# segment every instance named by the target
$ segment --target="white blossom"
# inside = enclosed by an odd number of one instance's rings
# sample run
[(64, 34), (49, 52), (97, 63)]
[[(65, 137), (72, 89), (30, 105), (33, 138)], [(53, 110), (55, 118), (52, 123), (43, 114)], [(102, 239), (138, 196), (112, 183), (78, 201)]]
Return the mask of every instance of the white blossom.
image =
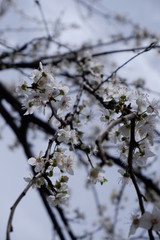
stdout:
[(74, 169), (73, 171), (74, 165), (73, 156), (69, 155), (71, 156), (68, 156), (61, 152), (57, 152), (54, 154), (54, 158), (56, 159), (57, 166), (60, 170), (65, 171), (71, 175), (75, 174), (74, 173)]
[(142, 138), (147, 136), (148, 137), (147, 139), (151, 142), (149, 143), (153, 143), (154, 131), (156, 120), (156, 116), (154, 113), (153, 115), (149, 115), (144, 118), (143, 120), (139, 121), (139, 122), (136, 127), (137, 128), (139, 133)]
[(113, 127), (109, 133), (109, 139), (112, 143), (116, 144), (119, 140), (120, 142), (121, 134), (119, 130), (119, 125), (117, 125)]
[(61, 95), (67, 95), (67, 94), (69, 91), (69, 87), (67, 86), (62, 86), (61, 82), (60, 85), (59, 83), (57, 87)]
[(56, 164), (57, 166), (60, 170), (64, 170), (65, 160), (67, 156), (63, 153), (61, 152), (55, 152), (54, 155), (54, 159), (56, 160)]
[(60, 189), (56, 189), (56, 191), (46, 199), (48, 199), (48, 201), (52, 207), (54, 207), (60, 204), (66, 204), (70, 196), (68, 192), (68, 188), (67, 183), (66, 185), (65, 183), (61, 185)]
[(160, 100), (153, 99), (151, 102), (147, 99), (148, 104), (147, 111), (149, 113), (154, 113), (158, 116), (159, 116), (160, 104)]
[(55, 195), (51, 195), (48, 197), (48, 201), (52, 207), (54, 207), (60, 204), (65, 204), (68, 200), (69, 196), (70, 198), (69, 194), (59, 193)]
[(78, 140), (76, 132), (73, 128), (73, 130), (71, 130), (68, 128), (64, 129), (62, 129), (58, 130), (58, 135), (57, 139), (59, 142), (63, 142), (67, 144), (70, 143), (72, 144), (70, 145), (77, 145), (79, 141)]
[(70, 130), (66, 129), (67, 130), (63, 129), (59, 129), (61, 130), (58, 130), (58, 135), (57, 139), (59, 142), (63, 142), (67, 144), (70, 142)]
[(38, 157), (32, 157), (28, 159), (28, 162), (31, 166), (35, 166), (35, 172), (39, 172), (44, 168), (45, 164), (45, 158), (42, 157), (43, 153), (41, 150), (40, 153)]
[(81, 67), (79, 67), (78, 71), (82, 71), (86, 72), (87, 76), (87, 79), (89, 83), (96, 86), (96, 85), (101, 83), (102, 81), (102, 73), (103, 65), (101, 63), (93, 61), (92, 56), (87, 50), (86, 52), (82, 52), (84, 53), (80, 55), (82, 56), (79, 56), (79, 60), (81, 65)]
[(107, 122), (108, 121), (110, 117), (110, 113), (108, 109), (104, 109), (100, 112), (102, 112), (102, 114), (100, 118), (101, 121), (103, 122)]
[[(43, 178), (36, 178), (34, 181), (33, 185), (32, 183), (32, 188), (38, 187), (39, 189), (44, 183)], [(34, 176), (33, 177), (33, 173), (32, 175), (31, 172), (29, 177), (24, 177), (24, 180), (28, 183), (32, 180)]]
[(70, 97), (66, 95), (69, 91), (69, 88), (56, 83), (52, 72), (48, 69), (43, 67), (41, 62), (40, 65), (39, 70), (35, 69), (32, 73), (31, 79), (32, 81), (31, 85), (28, 85), (26, 81), (20, 86), (22, 87), (17, 88), (17, 91), (24, 96), (23, 103), (22, 102), (23, 108), (27, 110), (26, 111), (25, 115), (30, 114), (34, 112), (36, 108), (42, 109), (44, 114), (47, 103), (51, 102), (55, 103), (55, 108), (57, 108), (58, 113), (64, 111), (62, 110), (68, 109), (69, 105)]
[(58, 100), (56, 106), (58, 110), (57, 109), (57, 114), (59, 114), (63, 112), (63, 110), (67, 110), (69, 108), (69, 104), (71, 100), (71, 97), (69, 96), (64, 95), (59, 102)]
[(49, 68), (45, 68), (44, 70), (42, 63), (40, 61), (39, 66), (39, 70), (35, 69), (36, 70), (33, 70), (31, 77), (31, 78), (34, 82), (34, 83), (38, 84), (38, 86), (42, 88), (45, 85), (51, 86), (52, 85), (53, 87), (54, 81), (53, 72), (52, 74)]
[(130, 181), (131, 183), (130, 174), (125, 171), (126, 170), (120, 169), (117, 171), (123, 176), (119, 178), (119, 184), (121, 182), (123, 184), (128, 184)]
[(158, 231), (160, 230), (160, 209), (155, 206), (154, 206), (152, 210), (152, 212), (146, 211), (144, 213), (141, 217), (138, 215), (133, 216), (133, 220), (130, 229), (129, 236), (135, 234), (137, 228), (142, 228), (148, 230), (153, 229), (151, 230)]
[(97, 168), (91, 168), (90, 171), (88, 179), (89, 181), (95, 184), (95, 183), (100, 182), (102, 185), (106, 180), (104, 174), (105, 173), (101, 170)]
[(151, 213), (147, 211), (143, 214), (140, 220), (139, 228), (140, 227), (148, 230), (152, 228), (155, 231), (159, 231), (160, 229), (160, 209), (159, 209), (155, 206), (154, 206), (152, 211)]
[(135, 152), (133, 156), (133, 162), (134, 160), (136, 164), (141, 167), (146, 166), (146, 165), (148, 158), (154, 157), (155, 155), (150, 149), (150, 148), (146, 141), (142, 141), (144, 142), (140, 142), (142, 143), (138, 145), (140, 146), (137, 147)]
[(128, 101), (132, 99), (132, 96), (131, 91), (128, 90), (128, 88), (120, 85), (115, 87), (114, 85), (114, 90), (113, 97), (114, 99), (119, 101), (122, 97), (124, 100), (124, 101)]
[(136, 102), (137, 108), (137, 112), (141, 112), (145, 110), (144, 109), (146, 108), (147, 99), (147, 95), (142, 93), (140, 93), (136, 91), (134, 94), (135, 104)]
[(74, 165), (73, 158), (70, 156), (66, 158), (65, 161), (65, 165), (64, 165), (66, 172), (67, 172), (71, 175), (74, 175), (74, 173), (73, 169)]
[(134, 215), (132, 215), (132, 224), (131, 224), (129, 232), (129, 236), (135, 234), (136, 231), (139, 226), (140, 222), (140, 218), (138, 214)]

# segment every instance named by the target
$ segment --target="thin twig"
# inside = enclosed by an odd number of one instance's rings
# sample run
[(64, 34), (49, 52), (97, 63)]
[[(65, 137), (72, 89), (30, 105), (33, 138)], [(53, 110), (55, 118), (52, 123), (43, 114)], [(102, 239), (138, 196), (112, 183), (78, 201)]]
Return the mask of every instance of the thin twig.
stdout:
[(23, 191), (19, 196), (13, 205), (10, 209), (11, 209), (8, 221), (6, 235), (6, 240), (10, 240), (10, 234), (13, 230), (13, 228), (12, 224), (13, 218), (16, 208), (22, 199), (26, 194), (27, 192), (34, 183), (37, 178), (41, 177), (42, 174), (40, 173), (38, 173), (27, 185)]
[(117, 202), (115, 208), (114, 220), (113, 223), (114, 221), (113, 230), (113, 234), (115, 231), (115, 229), (118, 222), (118, 219), (120, 207), (121, 202), (124, 191), (126, 185), (124, 184), (123, 184), (120, 190), (119, 195), (117, 199)]
[(82, 94), (84, 87), (84, 83), (81, 83), (79, 91), (76, 97), (75, 103), (74, 104), (72, 112), (67, 115), (66, 118), (66, 123), (68, 124), (72, 121), (74, 117), (77, 112), (77, 108), (79, 104)]
[(140, 208), (142, 215), (145, 211), (143, 203), (142, 196), (142, 195), (138, 186), (133, 170), (132, 162), (133, 158), (133, 154), (135, 147), (135, 119), (134, 117), (131, 121), (131, 128), (130, 141), (129, 145), (128, 162), (128, 171), (132, 180), (134, 186), (137, 193)]
[(49, 39), (51, 38), (51, 37), (48, 26), (47, 22), (44, 15), (42, 7), (39, 1), (37, 0), (35, 2), (37, 5), (39, 9), (41, 14), (42, 20), (44, 24), (46, 31), (47, 34)]
[[(143, 202), (143, 196), (140, 190), (135, 177), (132, 165), (133, 155), (134, 150), (135, 146), (135, 118), (131, 119), (131, 127), (130, 142), (129, 146), (128, 163), (128, 171), (130, 175), (132, 181), (136, 191), (138, 199), (141, 212), (143, 215), (145, 212), (145, 210)], [(150, 240), (154, 240), (154, 237), (152, 233), (152, 229), (148, 230), (148, 235)]]
[(122, 68), (134, 59), (141, 55), (142, 54), (149, 51), (154, 48), (155, 48), (155, 47), (157, 43), (158, 42), (154, 42), (152, 43), (140, 52), (135, 55), (128, 60), (117, 68), (116, 70), (112, 72), (113, 73), (106, 78), (108, 79), (106, 79), (101, 83), (100, 83), (96, 89), (97, 90), (106, 82), (114, 76), (115, 76), (116, 73)]
[[(148, 46), (144, 46), (140, 47), (137, 47), (127, 48), (115, 50), (105, 51), (97, 53), (92, 54), (92, 57), (101, 57), (101, 56), (114, 54), (121, 53), (134, 52), (142, 50), (146, 50), (144, 49), (148, 48)], [(151, 48), (155, 49), (159, 49), (160, 47), (159, 45), (155, 45)]]

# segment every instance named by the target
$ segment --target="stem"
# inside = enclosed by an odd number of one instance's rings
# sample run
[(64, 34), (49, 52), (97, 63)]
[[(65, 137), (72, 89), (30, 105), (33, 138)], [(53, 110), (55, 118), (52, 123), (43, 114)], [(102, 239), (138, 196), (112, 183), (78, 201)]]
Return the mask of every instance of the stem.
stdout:
[(142, 54), (149, 51), (156, 46), (156, 42), (154, 42), (152, 43), (140, 52), (135, 55), (129, 59), (121, 65), (111, 73), (111, 75), (101, 83), (100, 83), (96, 89), (97, 90), (106, 82), (114, 76), (115, 76), (118, 71), (130, 62)]
[(19, 203), (26, 194), (27, 192), (33, 184), (36, 178), (40, 177), (41, 175), (42, 174), (37, 174), (37, 176), (32, 179), (28, 184), (21, 194), (19, 196), (11, 208), (10, 208), (11, 210), (8, 221), (6, 235), (6, 240), (10, 240), (10, 232), (14, 231), (13, 230), (13, 228), (12, 223), (15, 210)]
[[(129, 147), (128, 162), (128, 168), (130, 176), (136, 191), (139, 203), (139, 206), (142, 214), (146, 213), (145, 212), (145, 210), (142, 198), (142, 194), (137, 183), (134, 173), (132, 165), (133, 156), (133, 152), (135, 147), (135, 118), (131, 119), (131, 128), (130, 143)], [(148, 235), (150, 240), (154, 240), (154, 237), (152, 233), (152, 229), (148, 230)]]

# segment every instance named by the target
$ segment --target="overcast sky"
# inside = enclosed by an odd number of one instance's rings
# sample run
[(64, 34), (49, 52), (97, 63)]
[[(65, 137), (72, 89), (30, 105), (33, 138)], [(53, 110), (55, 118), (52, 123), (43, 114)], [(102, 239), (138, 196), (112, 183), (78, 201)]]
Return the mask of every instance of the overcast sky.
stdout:
[[(88, 19), (86, 10), (82, 6), (76, 4), (76, 1), (70, 0), (43, 0), (41, 3), (47, 20), (49, 21), (62, 15), (62, 21), (67, 28), (71, 23), (77, 24), (80, 28), (72, 30), (65, 30), (61, 40), (64, 42), (69, 42), (76, 47), (82, 42), (88, 41), (93, 43), (98, 39), (104, 39), (109, 40), (108, 36), (111, 32), (116, 33), (118, 24), (110, 24), (110, 20), (106, 21), (100, 16)], [(0, 239), (5, 239), (6, 226), (11, 206), (24, 188), (26, 184), (22, 178), (29, 175), (29, 168), (23, 153), (22, 149), (14, 150), (14, 152), (8, 151), (8, 144), (11, 145), (14, 138), (10, 131), (7, 129), (1, 133), (3, 137), (1, 144), (1, 159), (0, 178), (2, 191), (0, 209)], [(19, 205), (16, 211), (13, 223), (15, 232), (11, 234), (12, 240), (52, 240), (52, 228), (47, 216), (36, 191), (31, 189)], [(123, 0), (102, 1), (98, 0), (99, 4), (94, 6), (101, 9), (106, 13), (111, 15), (117, 13), (123, 15), (135, 23), (147, 28), (154, 33), (160, 36), (160, 13), (159, 15), (160, 4), (160, 0), (133, 0), (135, 1)], [(149, 52), (140, 57), (133, 62), (129, 64), (125, 70), (125, 74), (129, 74), (130, 81), (139, 76), (144, 77), (147, 81), (148, 87), (154, 90), (160, 91), (159, 78), (160, 61), (158, 57)], [(87, 202), (93, 205), (90, 205), (90, 217), (93, 218), (94, 214), (92, 210), (95, 206), (90, 199), (92, 195), (85, 190), (85, 194), (79, 197), (79, 193), (83, 190), (85, 182), (86, 173), (80, 173), (76, 168), (75, 176), (71, 178), (70, 182), (74, 187), (73, 195), (71, 201), (73, 210), (77, 206), (81, 204), (83, 211), (87, 211), (88, 207)], [(0, 29), (7, 27), (20, 27), (24, 25), (29, 27), (33, 27), (33, 22), (19, 17), (18, 18), (14, 8), (9, 11), (4, 20), (0, 22)], [(12, 32), (6, 35), (8, 39), (8, 43), (14, 46), (19, 42), (25, 42), (37, 36), (42, 35), (41, 31), (16, 34)], [(33, 0), (18, 0), (17, 4), (25, 13), (33, 18), (38, 18), (41, 20), (40, 14)], [(107, 189), (98, 188), (103, 203), (106, 195), (109, 195), (111, 187), (117, 184), (118, 178), (118, 173), (107, 170), (106, 172), (108, 180), (115, 173), (115, 178), (108, 182)], [(118, 63), (121, 64), (129, 58), (127, 54), (119, 56)], [(45, 149), (47, 143), (40, 141), (35, 152), (41, 148)], [(129, 219), (126, 212), (122, 223), (128, 225)], [(9, 78), (5, 74), (0, 72), (0, 79)], [(133, 191), (132, 187), (128, 186), (127, 189), (131, 194)], [(128, 26), (122, 30), (127, 34)], [(124, 72), (123, 70), (119, 73), (123, 76)], [(3, 122), (0, 122), (0, 126), (2, 126)], [(46, 34), (44, 30), (43, 36)]]

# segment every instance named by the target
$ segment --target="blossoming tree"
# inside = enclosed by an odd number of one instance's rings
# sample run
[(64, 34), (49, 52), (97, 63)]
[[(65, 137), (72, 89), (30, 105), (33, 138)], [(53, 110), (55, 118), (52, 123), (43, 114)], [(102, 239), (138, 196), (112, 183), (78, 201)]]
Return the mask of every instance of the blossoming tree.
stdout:
[[(34, 7), (40, 11), (44, 33), (48, 36), (40, 36), (14, 47), (9, 46), (4, 40), (0, 43), (3, 47), (1, 51), (1, 71), (12, 69), (21, 72), (21, 83), (17, 82), (16, 86), (8, 88), (4, 83), (0, 83), (0, 109), (1, 117), (14, 133), (20, 146), (22, 146), (32, 173), (24, 178), (26, 186), (12, 205), (7, 225), (6, 240), (11, 239), (14, 223), (14, 214), (23, 198), (31, 188), (35, 188), (39, 193), (51, 221), (54, 227), (56, 239), (105, 239), (131, 239), (135, 235), (135, 239), (157, 239), (160, 235), (160, 211), (159, 207), (160, 191), (158, 172), (158, 157), (159, 133), (158, 129), (160, 104), (158, 96), (146, 88), (143, 80), (127, 81), (127, 72), (123, 77), (119, 75), (119, 71), (126, 68), (141, 55), (145, 56), (149, 52), (154, 55), (154, 51), (160, 49), (155, 35), (151, 34), (123, 17), (118, 15), (107, 17), (124, 27), (128, 23), (133, 32), (128, 38), (118, 34), (110, 37), (110, 41), (105, 42), (101, 41), (95, 44), (86, 44), (75, 47), (63, 43), (57, 35), (63, 33), (63, 28), (60, 24), (55, 26), (53, 33), (50, 29), (51, 23), (47, 22), (40, 0), (35, 2)], [(97, 218), (93, 220), (94, 225), (90, 228), (83, 224), (86, 220), (82, 210), (79, 205), (72, 215), (74, 210), (70, 210), (70, 199), (73, 191), (70, 178), (74, 179), (77, 171), (82, 171), (82, 168), (86, 170), (85, 180), (88, 191), (93, 190), (93, 199), (96, 203)], [(112, 215), (109, 215), (97, 191), (97, 186), (104, 192), (116, 177), (116, 189), (111, 190), (111, 196), (104, 196), (105, 204), (113, 207)], [(130, 225), (126, 231), (126, 226), (121, 225), (123, 234), (117, 230), (122, 212), (121, 208), (124, 203), (124, 211), (129, 208), (130, 216)], [(108, 56), (120, 52), (132, 52), (131, 56), (117, 66), (112, 64)], [(41, 130), (45, 137), (46, 148), (33, 152), (34, 146), (39, 144), (38, 137), (33, 140), (33, 135)], [(135, 206), (131, 206), (130, 199), (125, 200), (125, 188), (134, 190)], [(96, 15), (95, 9), (90, 2), (77, 1), (77, 3), (89, 7), (91, 12)], [(105, 48), (118, 43), (121, 49), (106, 51)], [(3, 0), (1, 4), (1, 18), (7, 9)], [(107, 173), (114, 168), (115, 176), (108, 177)], [(78, 223), (82, 225), (80, 230), (73, 226)], [(84, 201), (85, 195), (79, 192), (79, 197)], [(128, 47), (124, 46), (128, 40)], [(116, 65), (116, 58), (112, 60)], [(86, 204), (90, 205), (86, 199)]]

